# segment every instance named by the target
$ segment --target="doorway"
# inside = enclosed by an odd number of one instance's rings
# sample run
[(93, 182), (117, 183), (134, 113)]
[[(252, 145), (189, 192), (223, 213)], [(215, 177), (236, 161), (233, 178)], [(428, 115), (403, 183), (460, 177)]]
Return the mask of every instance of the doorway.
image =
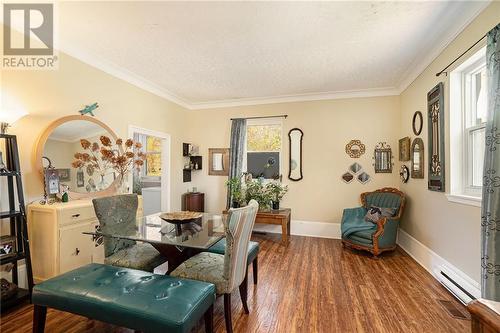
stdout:
[(143, 166), (140, 171), (134, 170), (130, 186), (132, 192), (142, 196), (144, 213), (145, 216), (161, 212), (170, 212), (170, 151), (171, 139), (169, 134), (138, 127), (130, 125), (129, 128), (129, 135), (133, 140), (142, 144), (142, 151), (147, 155)]

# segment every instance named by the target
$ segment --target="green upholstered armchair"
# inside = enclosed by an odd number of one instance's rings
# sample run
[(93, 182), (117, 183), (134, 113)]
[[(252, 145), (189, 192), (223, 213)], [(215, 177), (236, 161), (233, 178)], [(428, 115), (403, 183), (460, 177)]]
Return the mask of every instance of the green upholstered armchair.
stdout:
[[(404, 193), (394, 188), (384, 188), (371, 192), (366, 192), (361, 194), (362, 207), (352, 208), (344, 210), (341, 224), (342, 238), (342, 242), (343, 246), (369, 251), (375, 256), (377, 256), (384, 251), (394, 250), (396, 247), (396, 241), (399, 222), (405, 206), (405, 197)], [(385, 208), (395, 208), (395, 215), (392, 217), (382, 217), (375, 223), (365, 221), (365, 215), (371, 206), (375, 206)]]

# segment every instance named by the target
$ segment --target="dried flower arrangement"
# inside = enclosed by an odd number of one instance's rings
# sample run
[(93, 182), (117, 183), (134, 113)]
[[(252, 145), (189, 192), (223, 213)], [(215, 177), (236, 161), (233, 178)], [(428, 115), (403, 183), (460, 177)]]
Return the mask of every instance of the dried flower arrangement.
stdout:
[(122, 182), (134, 166), (138, 171), (143, 166), (146, 155), (141, 151), (142, 145), (140, 142), (135, 142), (131, 139), (127, 139), (125, 142), (119, 138), (113, 143), (109, 137), (105, 136), (100, 136), (100, 145), (97, 141), (92, 143), (85, 139), (81, 139), (80, 143), (82, 147), (86, 152), (74, 154), (75, 159), (72, 163), (73, 168), (81, 168), (85, 167), (88, 174), (92, 175), (94, 171), (98, 171), (102, 175), (109, 169), (114, 169), (118, 174)]

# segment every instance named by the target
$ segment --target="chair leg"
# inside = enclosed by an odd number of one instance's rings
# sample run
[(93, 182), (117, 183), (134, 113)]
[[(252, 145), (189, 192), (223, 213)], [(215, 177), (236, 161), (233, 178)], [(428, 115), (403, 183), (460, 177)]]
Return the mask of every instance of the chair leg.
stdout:
[(231, 309), (231, 294), (224, 294), (224, 310), (225, 316), (226, 332), (228, 333), (232, 333), (232, 328)]
[(204, 315), (205, 328), (205, 332), (208, 333), (213, 333), (213, 305), (211, 305)]
[(253, 279), (254, 285), (257, 285), (258, 279), (258, 257), (255, 257), (255, 258), (252, 263), (253, 267)]
[(239, 291), (244, 310), (246, 314), (249, 314), (249, 311), (247, 303), (247, 299), (248, 281), (248, 277), (247, 279), (248, 273), (248, 268), (247, 268), (244, 280), (242, 282), (239, 287)]
[(34, 305), (33, 327), (33, 333), (43, 333), (44, 331), (46, 318), (47, 308), (44, 306)]

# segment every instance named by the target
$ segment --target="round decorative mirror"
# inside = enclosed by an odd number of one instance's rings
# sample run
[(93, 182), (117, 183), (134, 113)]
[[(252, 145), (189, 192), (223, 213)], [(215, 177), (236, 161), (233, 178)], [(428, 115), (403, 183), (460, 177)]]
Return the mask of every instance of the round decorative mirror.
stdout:
[(421, 133), (423, 125), (423, 117), (421, 112), (420, 111), (416, 111), (414, 114), (412, 122), (412, 126), (414, 134), (417, 136)]
[(365, 153), (365, 145), (359, 140), (352, 140), (346, 145), (345, 149), (346, 153), (352, 158), (358, 158)]
[[(115, 142), (117, 138), (116, 134), (107, 125), (92, 117), (75, 115), (61, 118), (50, 124), (42, 134), (36, 147), (35, 157), (35, 167), (39, 170), (43, 180), (48, 169), (52, 175), (58, 177), (58, 186), (67, 187), (70, 199), (76, 199), (88, 197), (94, 197), (112, 194), (116, 191), (117, 183), (117, 176), (110, 166), (106, 165), (102, 159), (100, 148), (101, 136), (104, 136)], [(94, 162), (80, 166), (74, 161), (78, 160), (77, 156), (81, 158), (84, 153), (83, 158)], [(46, 186), (48, 194), (52, 194), (51, 190)], [(58, 188), (53, 190), (57, 192)]]

